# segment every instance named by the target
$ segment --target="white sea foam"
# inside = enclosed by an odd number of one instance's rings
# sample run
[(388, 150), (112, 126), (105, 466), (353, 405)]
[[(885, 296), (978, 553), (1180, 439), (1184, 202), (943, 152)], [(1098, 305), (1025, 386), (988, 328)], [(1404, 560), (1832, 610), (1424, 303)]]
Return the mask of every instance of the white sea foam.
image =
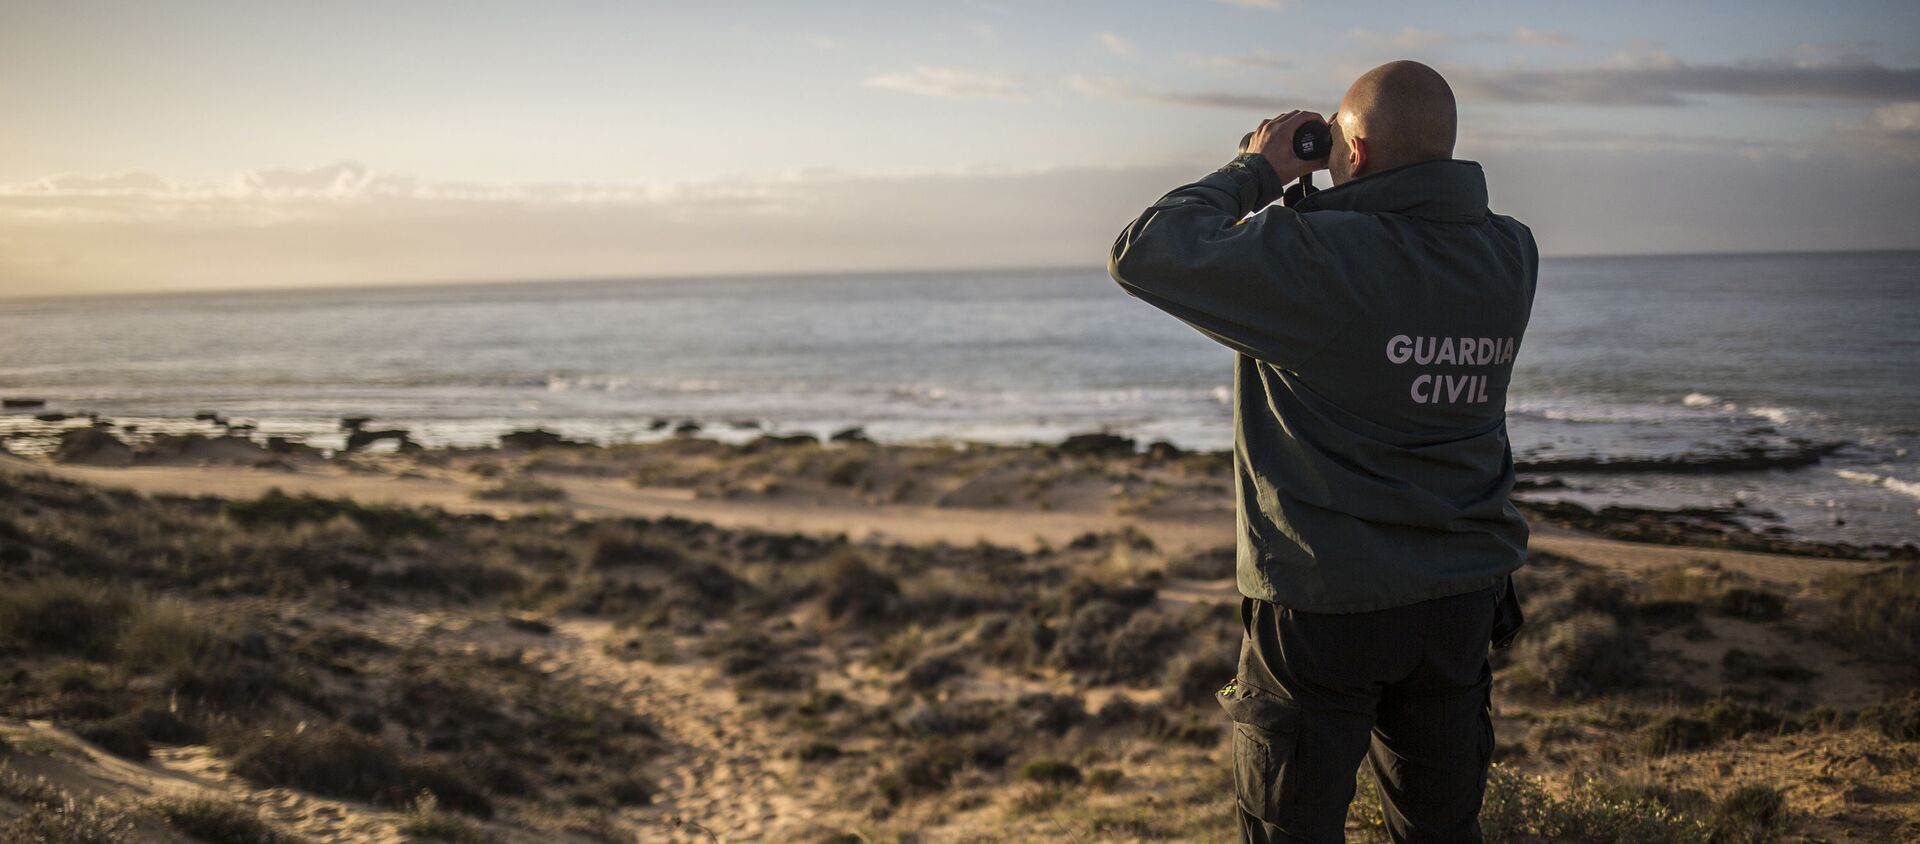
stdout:
[(1797, 416), (1795, 412), (1786, 408), (1764, 406), (1747, 408), (1746, 413), (1765, 419), (1777, 425), (1784, 425)]
[(1688, 407), (1710, 407), (1720, 403), (1720, 398), (1707, 394), (1695, 392), (1687, 394), (1681, 402)]
[(1892, 477), (1854, 470), (1841, 469), (1834, 472), (1840, 478), (1883, 487), (1904, 495), (1920, 498), (1920, 482), (1906, 481)]

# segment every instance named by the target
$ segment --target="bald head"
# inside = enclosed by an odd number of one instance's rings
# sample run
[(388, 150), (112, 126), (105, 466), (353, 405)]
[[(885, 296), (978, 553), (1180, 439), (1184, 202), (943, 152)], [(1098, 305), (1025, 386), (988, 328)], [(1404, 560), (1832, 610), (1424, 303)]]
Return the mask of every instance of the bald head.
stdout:
[(1329, 164), (1335, 184), (1380, 171), (1418, 162), (1452, 157), (1457, 125), (1455, 101), (1449, 84), (1433, 68), (1415, 61), (1394, 61), (1372, 69), (1356, 80), (1346, 93), (1334, 122), (1334, 151)]

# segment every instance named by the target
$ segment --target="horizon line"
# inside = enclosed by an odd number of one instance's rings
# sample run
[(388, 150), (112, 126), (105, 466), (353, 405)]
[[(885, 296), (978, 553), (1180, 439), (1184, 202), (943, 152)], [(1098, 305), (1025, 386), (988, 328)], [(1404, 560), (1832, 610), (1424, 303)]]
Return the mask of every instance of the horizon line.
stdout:
[[(257, 286), (106, 290), (53, 293), (0, 293), (0, 302), (19, 302), (102, 298), (291, 293), (334, 291), (350, 292), (439, 287), (530, 285), (577, 285), (627, 282), (638, 283), (695, 281), (717, 281), (788, 278), (800, 281), (839, 277), (914, 276), (962, 273), (1007, 273), (1087, 270), (1099, 264), (1073, 264), (976, 266), (827, 270), (812, 270), (788, 273), (772, 272), (695, 273), (662, 275), (606, 275), (535, 278), (453, 278), (325, 283), (288, 286)], [(1582, 253), (1542, 255), (1542, 261), (1612, 259), (1868, 254), (1920, 252), (1920, 246), (1858, 248), (1651, 252), (1629, 253)]]

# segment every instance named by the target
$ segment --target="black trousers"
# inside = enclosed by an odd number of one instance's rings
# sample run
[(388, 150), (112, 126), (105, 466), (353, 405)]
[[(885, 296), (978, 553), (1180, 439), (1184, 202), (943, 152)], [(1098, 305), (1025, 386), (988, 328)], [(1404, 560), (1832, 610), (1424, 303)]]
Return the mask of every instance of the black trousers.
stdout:
[(1261, 600), (1242, 599), (1244, 636), (1237, 677), (1218, 697), (1232, 719), (1235, 783), (1242, 842), (1341, 842), (1358, 766), (1364, 756), (1379, 784), (1388, 831), (1395, 842), (1481, 842), (1479, 814), (1493, 745), (1488, 647), (1500, 590), (1491, 589), (1384, 610), (1351, 614), (1316, 614), (1293, 611)]

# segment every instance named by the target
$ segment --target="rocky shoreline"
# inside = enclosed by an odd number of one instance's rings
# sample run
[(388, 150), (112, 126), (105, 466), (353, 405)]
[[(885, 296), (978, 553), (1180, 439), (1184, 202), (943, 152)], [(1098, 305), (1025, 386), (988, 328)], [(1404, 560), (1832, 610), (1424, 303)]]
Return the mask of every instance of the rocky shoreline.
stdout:
[[(752, 438), (732, 443), (703, 438), (703, 426), (693, 420), (656, 420), (664, 438), (644, 443), (605, 445), (575, 440), (541, 428), (509, 431), (490, 448), (427, 448), (404, 429), (373, 427), (374, 420), (354, 416), (340, 420), (347, 447), (327, 451), (285, 436), (267, 436), (214, 414), (200, 414), (194, 421), (213, 426), (218, 433), (141, 433), (94, 417), (88, 425), (62, 428), (45, 458), (60, 464), (112, 467), (218, 465), (289, 471), (308, 465), (354, 466), (387, 456), (430, 462), (484, 462), (498, 455), (534, 456), (537, 471), (631, 472), (634, 454), (654, 455), (662, 462), (686, 464), (689, 454), (742, 464), (729, 478), (724, 468), (700, 480), (729, 496), (793, 484), (757, 466), (751, 456), (853, 447), (905, 454), (959, 450), (977, 453), (1021, 454), (1035, 478), (1058, 472), (1061, 465), (1094, 462), (1110, 473), (1180, 462), (1186, 475), (1212, 479), (1218, 487), (1230, 482), (1229, 452), (1188, 452), (1162, 440), (1143, 445), (1132, 438), (1101, 432), (1078, 434), (1052, 444), (997, 446), (973, 443), (878, 445), (856, 426), (826, 436), (766, 433), (758, 425), (728, 430), (761, 432)], [(1818, 541), (1795, 535), (1775, 514), (1734, 501), (1721, 506), (1662, 509), (1619, 504), (1594, 507), (1549, 497), (1552, 490), (1569, 488), (1566, 478), (1617, 473), (1727, 473), (1774, 471), (1812, 466), (1846, 448), (1849, 443), (1794, 440), (1785, 450), (1748, 446), (1726, 453), (1635, 459), (1520, 460), (1516, 504), (1535, 520), (1628, 541), (1780, 553), (1848, 560), (1920, 560), (1920, 546)], [(518, 499), (541, 489), (539, 482), (514, 482), (492, 494)], [(1118, 498), (1163, 496), (1169, 483), (1155, 479), (1138, 492), (1128, 486)], [(679, 468), (646, 469), (659, 477), (685, 474)], [(901, 487), (928, 482), (903, 476), (891, 481)], [(1019, 502), (987, 498), (992, 506), (1015, 506)], [(944, 507), (956, 503), (944, 498), (928, 502)]]

